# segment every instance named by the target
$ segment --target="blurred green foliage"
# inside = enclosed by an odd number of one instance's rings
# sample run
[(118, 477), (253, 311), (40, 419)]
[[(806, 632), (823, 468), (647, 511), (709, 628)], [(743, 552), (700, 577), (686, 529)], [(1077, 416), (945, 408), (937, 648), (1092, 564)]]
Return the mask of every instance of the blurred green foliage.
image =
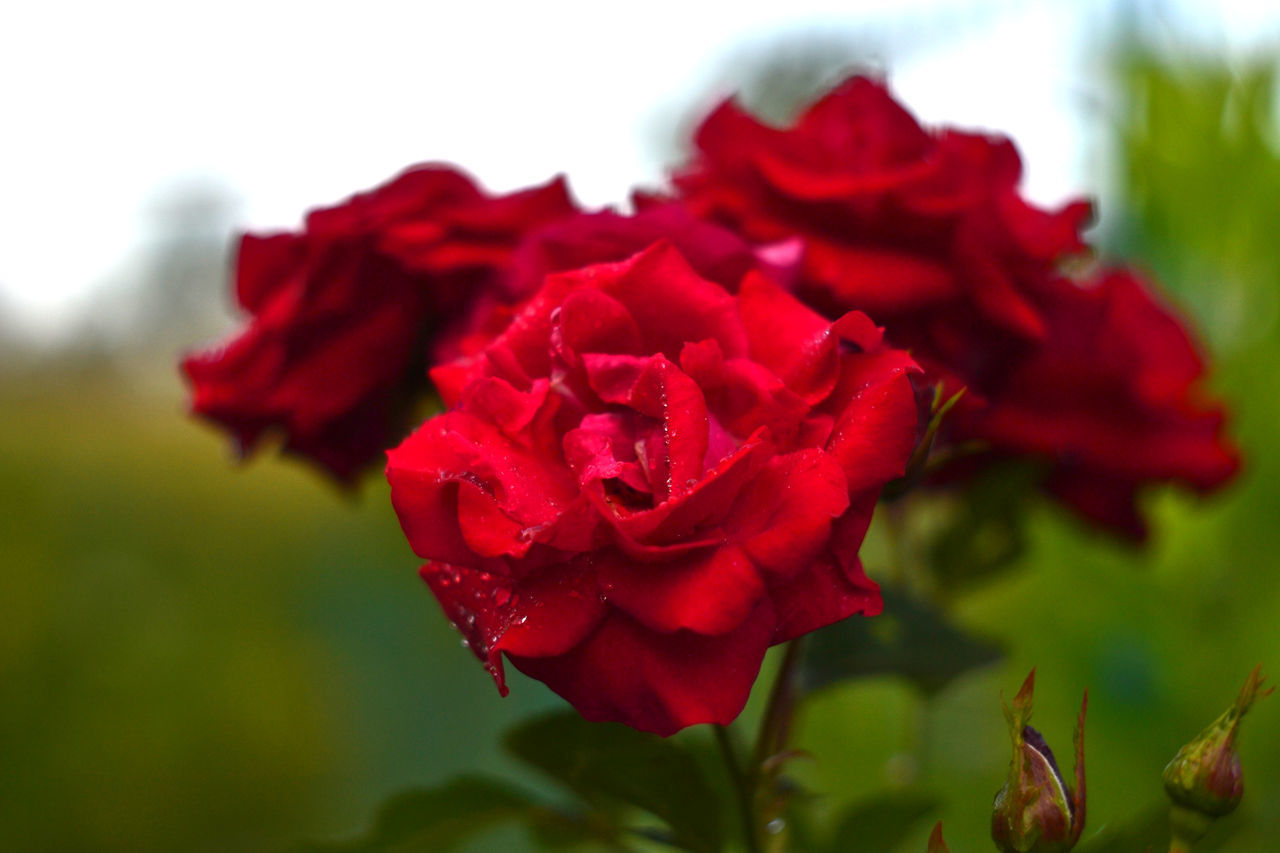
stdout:
[(0, 849), (227, 850), (277, 849), (303, 837), (349, 834), (366, 822), (379, 802), (403, 788), (496, 764), (498, 730), (554, 699), (539, 684), (521, 682), (512, 701), (499, 701), (493, 685), (435, 609), (377, 480), (350, 499), (293, 464), (270, 462), (234, 467), (221, 439), (182, 416), (176, 384), (160, 397), (139, 393), (118, 378), (50, 376), (6, 380), (0, 391), (0, 602)]
[[(109, 376), (45, 374), (0, 380), (0, 780), (0, 847), (7, 849), (278, 849), (300, 839), (354, 837), (392, 794), (467, 773), (496, 772), (544, 794), (549, 786), (500, 758), (500, 733), (535, 711), (561, 707), (544, 688), (513, 673), (512, 698), (499, 700), (485, 673), (449, 629), (420, 581), (377, 477), (349, 499), (290, 462), (231, 466), (221, 441), (182, 417), (176, 385), (155, 396)], [(1116, 133), (1120, 210), (1103, 210), (1105, 254), (1135, 258), (1154, 272), (1204, 333), (1214, 357), (1212, 388), (1233, 402), (1233, 431), (1246, 452), (1246, 470), (1231, 490), (1205, 503), (1170, 490), (1148, 496), (1156, 534), (1142, 552), (1099, 535), (1049, 506), (1036, 506), (1026, 530), (1022, 568), (951, 599), (952, 619), (1008, 649), (1004, 663), (956, 678), (928, 700), (904, 679), (880, 675), (823, 689), (801, 713), (794, 744), (817, 757), (791, 769), (815, 798), (823, 838), (839, 830), (853, 804), (902, 790), (905, 803), (937, 796), (941, 808), (922, 817), (895, 849), (918, 852), (938, 817), (955, 852), (988, 850), (989, 809), (1010, 757), (998, 693), (1015, 689), (1032, 665), (1039, 669), (1036, 722), (1052, 743), (1068, 743), (1080, 692), (1092, 692), (1086, 740), (1090, 802), (1086, 837), (1150, 817), (1165, 761), (1225, 707), (1254, 663), (1280, 674), (1278, 543), (1280, 364), (1280, 187), (1274, 66), (1178, 61), (1132, 48), (1116, 52), (1115, 78), (1124, 100)], [(1248, 720), (1241, 745), (1248, 791), (1220, 850), (1263, 851), (1280, 832), (1280, 708), (1265, 703)], [(521, 850), (518, 832), (483, 836), (468, 849)], [(882, 519), (867, 552), (871, 573), (886, 570)], [(750, 731), (762, 698), (755, 695), (742, 723)]]

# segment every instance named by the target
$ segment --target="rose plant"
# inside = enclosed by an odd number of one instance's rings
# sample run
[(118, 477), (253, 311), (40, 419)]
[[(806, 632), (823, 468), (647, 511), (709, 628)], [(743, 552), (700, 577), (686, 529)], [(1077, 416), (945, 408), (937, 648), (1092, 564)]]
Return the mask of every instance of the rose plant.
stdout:
[[(303, 232), (241, 238), (235, 294), (251, 320), (232, 341), (183, 360), (195, 413), (226, 428), (244, 453), (275, 432), (286, 449), (351, 485), (384, 451), (392, 504), (430, 592), (506, 696), (506, 663), (549, 686), (578, 712), (520, 727), (507, 741), (513, 754), (570, 788), (581, 802), (568, 812), (494, 782), (466, 779), (390, 808), (363, 850), (413, 841), (444, 850), (468, 818), (517, 817), (536, 831), (626, 850), (634, 837), (695, 851), (724, 848), (716, 790), (679, 743), (652, 738), (712, 723), (746, 851), (808, 849), (796, 788), (785, 780), (790, 716), (805, 692), (842, 678), (887, 671), (909, 678), (925, 695), (1000, 653), (952, 624), (931, 597), (942, 573), (937, 561), (891, 572), (892, 596), (864, 572), (860, 551), (878, 502), (891, 502), (887, 526), (900, 535), (919, 494), (950, 493), (980, 519), (989, 479), (1009, 460), (1033, 463), (1043, 490), (1102, 528), (1139, 540), (1147, 533), (1137, 497), (1149, 485), (1174, 481), (1208, 493), (1230, 480), (1240, 462), (1225, 432), (1224, 407), (1204, 391), (1199, 343), (1153, 285), (1126, 267), (1095, 267), (1081, 232), (1093, 213), (1085, 201), (1043, 210), (1020, 195), (1021, 161), (1011, 141), (999, 135), (923, 127), (878, 80), (856, 75), (817, 100), (789, 127), (768, 127), (730, 100), (718, 106), (695, 131), (695, 152), (663, 188), (635, 193), (635, 212), (578, 209), (563, 180), (495, 196), (449, 165), (416, 166), (385, 185), (309, 215)], [(1048, 748), (1028, 726), (1030, 681), (1010, 717), (1016, 758), (993, 824), (1001, 849), (1068, 850), (1081, 838), (1085, 814), (1083, 774), (1069, 793)], [(727, 727), (744, 709), (770, 646), (788, 644), (765, 702), (754, 749), (745, 758)], [(627, 812), (598, 807), (597, 794), (654, 814), (666, 828), (629, 826)], [(877, 634), (849, 628), (887, 608), (893, 621)], [(428, 398), (439, 412), (410, 430)], [(820, 630), (807, 657), (793, 641)], [(937, 827), (929, 849), (947, 849)]]

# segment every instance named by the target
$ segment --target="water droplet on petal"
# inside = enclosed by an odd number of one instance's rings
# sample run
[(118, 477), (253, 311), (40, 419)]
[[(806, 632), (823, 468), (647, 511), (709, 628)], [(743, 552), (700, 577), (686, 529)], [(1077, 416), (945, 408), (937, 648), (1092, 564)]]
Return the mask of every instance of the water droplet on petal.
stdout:
[(494, 589), (492, 596), (495, 604), (500, 607), (509, 603), (512, 597), (510, 591), (504, 587), (499, 587)]

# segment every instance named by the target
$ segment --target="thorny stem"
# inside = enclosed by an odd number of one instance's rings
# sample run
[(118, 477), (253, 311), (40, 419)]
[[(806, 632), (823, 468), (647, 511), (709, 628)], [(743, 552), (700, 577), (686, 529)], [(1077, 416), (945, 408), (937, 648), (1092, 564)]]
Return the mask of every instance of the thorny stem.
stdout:
[(743, 771), (727, 727), (717, 724), (712, 727), (736, 793), (743, 826), (744, 840), (749, 853), (761, 853), (758, 829), (754, 805), (754, 788), (748, 776)]

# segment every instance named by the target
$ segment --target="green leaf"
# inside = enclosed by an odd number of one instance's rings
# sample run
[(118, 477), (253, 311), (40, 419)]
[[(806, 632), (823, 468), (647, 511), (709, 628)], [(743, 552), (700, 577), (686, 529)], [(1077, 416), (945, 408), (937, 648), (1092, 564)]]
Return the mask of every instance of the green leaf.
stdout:
[(816, 689), (845, 679), (881, 674), (901, 675), (914, 683), (926, 693), (934, 693), (961, 674), (1000, 660), (1003, 652), (992, 642), (972, 636), (949, 623), (938, 610), (897, 590), (886, 588), (883, 592), (885, 611), (874, 618), (851, 617), (810, 635), (801, 669), (801, 683), (807, 689)]
[(949, 398), (944, 401), (942, 397), (944, 384), (940, 382), (935, 385), (933, 399), (930, 409), (932, 413), (923, 436), (909, 458), (904, 475), (900, 478), (887, 484), (880, 495), (884, 501), (893, 501), (910, 492), (927, 473), (934, 442), (946, 416), (966, 393), (967, 389), (962, 387)]
[(395, 796), (380, 808), (372, 829), (363, 837), (345, 842), (302, 844), (297, 849), (302, 853), (360, 853), (376, 851), (417, 850), (441, 853), (454, 849), (473, 836), (507, 822), (519, 822), (531, 829), (543, 847), (563, 846), (609, 835), (608, 827), (593, 827), (589, 822), (559, 813), (533, 800), (522, 792), (499, 782), (479, 777), (460, 777), (438, 788), (410, 791)]
[(972, 478), (959, 494), (951, 520), (933, 538), (929, 547), (929, 571), (940, 588), (949, 592), (955, 592), (993, 578), (1016, 563), (1026, 548), (1025, 510), (1044, 472), (1041, 466), (1021, 460), (995, 463)]
[(936, 812), (941, 804), (935, 797), (921, 793), (903, 791), (879, 795), (854, 805), (845, 811), (837, 822), (834, 836), (826, 849), (831, 853), (851, 853), (855, 851), (889, 851), (901, 843), (922, 819)]
[(590, 723), (571, 711), (527, 722), (507, 733), (504, 744), (512, 754), (544, 772), (588, 801), (612, 800), (638, 807), (667, 822), (679, 844), (696, 851), (719, 851), (723, 845), (719, 800), (692, 755), (676, 743), (614, 723)]

